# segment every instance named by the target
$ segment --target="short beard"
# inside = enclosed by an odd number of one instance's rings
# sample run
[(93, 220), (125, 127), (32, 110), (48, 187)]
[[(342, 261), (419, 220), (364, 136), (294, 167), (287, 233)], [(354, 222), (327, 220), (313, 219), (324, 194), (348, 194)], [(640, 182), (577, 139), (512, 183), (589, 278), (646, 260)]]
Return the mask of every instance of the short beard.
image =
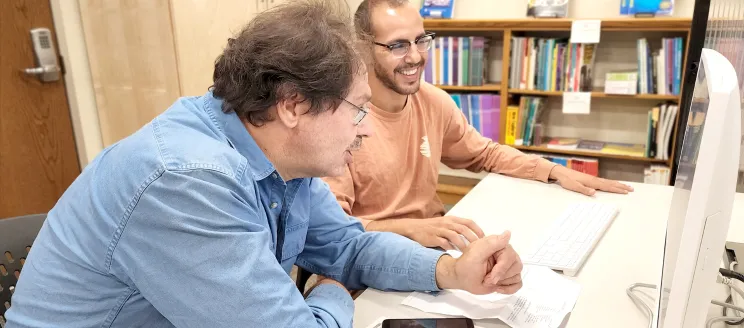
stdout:
[[(420, 83), (415, 85), (415, 90), (407, 90), (396, 84), (394, 80), (395, 70), (394, 70), (388, 75), (384, 68), (376, 61), (374, 61), (374, 68), (375, 74), (378, 80), (384, 85), (390, 89), (401, 95), (410, 95), (416, 93), (420, 87)], [(419, 64), (417, 67), (423, 66)]]

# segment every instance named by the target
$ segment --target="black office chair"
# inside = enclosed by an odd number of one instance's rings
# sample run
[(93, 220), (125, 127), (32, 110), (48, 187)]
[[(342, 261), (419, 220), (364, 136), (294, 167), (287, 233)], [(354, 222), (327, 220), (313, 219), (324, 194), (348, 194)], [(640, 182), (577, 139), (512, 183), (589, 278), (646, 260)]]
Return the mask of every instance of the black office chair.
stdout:
[(26, 257), (38, 233), (46, 218), (46, 214), (37, 214), (5, 219), (0, 219), (0, 328), (5, 327), (5, 313), (11, 306), (11, 297), (13, 293)]

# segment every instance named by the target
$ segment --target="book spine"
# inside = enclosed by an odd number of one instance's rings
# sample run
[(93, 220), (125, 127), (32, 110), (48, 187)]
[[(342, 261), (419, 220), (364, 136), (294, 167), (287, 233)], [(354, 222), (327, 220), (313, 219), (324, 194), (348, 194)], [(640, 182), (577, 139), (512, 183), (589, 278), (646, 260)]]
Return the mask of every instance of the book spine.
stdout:
[(505, 144), (510, 145), (514, 145), (516, 138), (517, 123), (518, 115), (518, 108), (515, 106), (507, 106), (506, 124), (505, 139)]

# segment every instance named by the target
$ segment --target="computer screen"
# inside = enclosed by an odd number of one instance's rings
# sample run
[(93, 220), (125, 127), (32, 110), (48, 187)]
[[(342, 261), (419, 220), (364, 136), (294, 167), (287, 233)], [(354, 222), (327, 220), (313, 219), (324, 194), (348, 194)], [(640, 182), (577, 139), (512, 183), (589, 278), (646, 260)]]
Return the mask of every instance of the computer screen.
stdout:
[[(667, 230), (662, 269), (661, 290), (661, 300), (659, 310), (659, 327), (663, 327), (663, 320), (674, 275), (685, 221), (697, 161), (700, 148), (701, 137), (710, 100), (707, 84), (705, 71), (702, 61), (695, 82), (694, 90), (682, 143), (672, 199), (667, 224)], [(694, 256), (694, 254), (682, 254), (686, 256)]]

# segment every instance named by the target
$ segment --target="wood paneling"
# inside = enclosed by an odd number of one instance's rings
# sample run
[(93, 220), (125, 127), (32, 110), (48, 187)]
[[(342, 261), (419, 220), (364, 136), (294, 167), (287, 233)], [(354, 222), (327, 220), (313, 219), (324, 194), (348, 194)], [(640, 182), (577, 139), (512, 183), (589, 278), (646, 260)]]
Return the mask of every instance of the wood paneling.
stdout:
[[(79, 0), (81, 15), (91, 69), (91, 73), (95, 91), (103, 142), (107, 146), (131, 134), (169, 107), (181, 94), (175, 56), (168, 1), (137, 0), (133, 1), (115, 0), (98, 1), (94, 0)], [(198, 46), (198, 40), (194, 39), (193, 44)], [(218, 17), (209, 17), (217, 21)]]
[(229, 38), (238, 33), (259, 11), (259, 5), (266, 7), (266, 2), (271, 0), (222, 0), (218, 1), (188, 0), (171, 0), (170, 4), (181, 89), (183, 95), (200, 95), (205, 93), (212, 84), (212, 79), (215, 61), (222, 52)]

